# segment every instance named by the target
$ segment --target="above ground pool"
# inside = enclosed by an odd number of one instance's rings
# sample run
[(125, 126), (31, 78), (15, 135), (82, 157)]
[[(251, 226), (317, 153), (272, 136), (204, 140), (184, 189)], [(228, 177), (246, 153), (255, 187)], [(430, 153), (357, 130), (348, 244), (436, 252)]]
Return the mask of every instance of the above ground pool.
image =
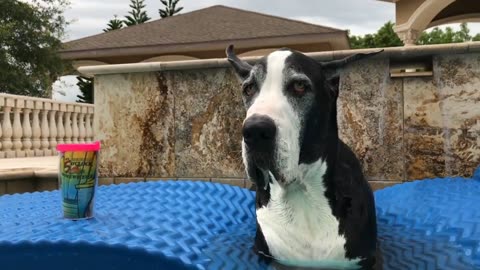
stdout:
[[(59, 191), (26, 194), (6, 195), (0, 197), (0, 260), (3, 269), (91, 269), (274, 269), (259, 260), (251, 249), (255, 228), (254, 192), (241, 188), (221, 184), (185, 181), (160, 181), (154, 182), (123, 184), (99, 187), (96, 202), (95, 218), (89, 220), (73, 221), (62, 219)], [(375, 192), (380, 243), (383, 256), (383, 269), (480, 269), (480, 213), (477, 209), (480, 198), (480, 169), (474, 178), (442, 178), (410, 182)]]

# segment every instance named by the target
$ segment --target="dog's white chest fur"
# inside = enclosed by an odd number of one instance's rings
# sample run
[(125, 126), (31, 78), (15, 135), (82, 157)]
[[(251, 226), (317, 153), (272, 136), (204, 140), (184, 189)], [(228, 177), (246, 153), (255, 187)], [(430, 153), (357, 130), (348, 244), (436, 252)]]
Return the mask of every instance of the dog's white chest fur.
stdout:
[(301, 180), (284, 187), (274, 180), (270, 187), (270, 200), (267, 205), (257, 210), (257, 218), (270, 251), (273, 257), (279, 260), (290, 261), (319, 261), (323, 260), (348, 261), (345, 257), (345, 238), (339, 234), (339, 223), (332, 211), (324, 194), (325, 190), (323, 179), (327, 164), (320, 160), (315, 163), (308, 165), (300, 165), (298, 175)]

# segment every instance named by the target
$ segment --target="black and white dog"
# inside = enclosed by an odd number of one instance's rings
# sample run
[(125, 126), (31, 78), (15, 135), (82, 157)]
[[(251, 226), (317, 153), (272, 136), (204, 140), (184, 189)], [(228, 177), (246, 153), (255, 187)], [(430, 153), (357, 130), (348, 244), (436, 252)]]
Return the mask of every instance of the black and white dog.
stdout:
[(363, 267), (370, 268), (375, 262), (376, 238), (376, 219), (373, 193), (363, 175), (360, 163), (352, 151), (338, 138), (336, 104), (339, 88), (338, 69), (353, 61), (373, 54), (357, 54), (341, 60), (326, 62), (318, 62), (303, 54), (289, 49), (280, 49), (261, 59), (253, 66), (235, 56), (232, 45), (227, 48), (227, 57), (242, 82), (243, 98), (247, 113), (243, 125), (242, 155), (248, 178), (256, 184), (256, 200), (257, 230), (254, 249), (258, 254), (289, 264), (306, 264), (312, 266), (319, 262), (331, 261), (347, 268)]

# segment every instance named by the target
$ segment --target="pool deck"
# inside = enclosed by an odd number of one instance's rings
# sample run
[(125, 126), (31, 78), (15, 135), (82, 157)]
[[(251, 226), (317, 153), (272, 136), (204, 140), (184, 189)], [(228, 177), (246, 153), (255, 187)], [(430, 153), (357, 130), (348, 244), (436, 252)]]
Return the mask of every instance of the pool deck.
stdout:
[(0, 159), (0, 180), (11, 180), (31, 178), (56, 178), (58, 174), (58, 156), (51, 156), (47, 157), (18, 158), (4, 159)]

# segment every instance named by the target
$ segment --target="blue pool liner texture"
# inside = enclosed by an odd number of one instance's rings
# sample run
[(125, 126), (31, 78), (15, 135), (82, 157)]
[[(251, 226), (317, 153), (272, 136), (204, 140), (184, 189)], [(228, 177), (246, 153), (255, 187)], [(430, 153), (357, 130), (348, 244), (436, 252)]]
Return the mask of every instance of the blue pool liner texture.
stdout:
[[(95, 200), (95, 218), (89, 220), (71, 221), (62, 218), (61, 201), (58, 191), (8, 195), (0, 196), (0, 264), (2, 269), (158, 269), (273, 269), (252, 252), (255, 224), (254, 192), (241, 188), (222, 184), (193, 181), (160, 181), (158, 182), (134, 183), (99, 187)], [(375, 193), (379, 238), (383, 259), (383, 269), (480, 269), (480, 169), (476, 170), (473, 178), (452, 177), (415, 181), (380, 190)]]

